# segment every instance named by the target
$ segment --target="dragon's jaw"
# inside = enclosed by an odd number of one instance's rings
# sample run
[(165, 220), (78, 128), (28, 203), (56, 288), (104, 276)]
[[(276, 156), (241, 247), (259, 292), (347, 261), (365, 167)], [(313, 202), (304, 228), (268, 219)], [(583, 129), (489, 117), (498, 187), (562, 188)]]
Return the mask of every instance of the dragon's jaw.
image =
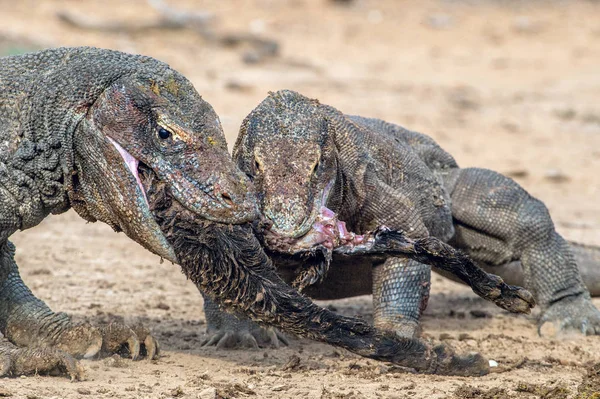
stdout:
[(115, 141), (109, 137), (107, 137), (108, 139), (113, 145), (117, 150), (122, 157), (126, 165), (136, 181), (143, 197), (145, 202), (146, 206), (150, 206), (149, 205), (145, 190), (142, 184), (140, 179), (138, 170), (139, 164), (139, 160), (138, 160), (126, 150)]
[(365, 243), (365, 236), (356, 234), (347, 230), (345, 222), (339, 220), (337, 214), (332, 210), (325, 206), (329, 198), (334, 182), (332, 179), (325, 186), (320, 196), (316, 196), (316, 200), (309, 216), (295, 232), (291, 234), (282, 233), (272, 229), (265, 232), (265, 238), (267, 246), (272, 250), (277, 252), (291, 254), (296, 254), (304, 252), (311, 252), (318, 248), (324, 248), (328, 251), (337, 250), (354, 247)]
[(270, 249), (281, 253), (294, 254), (313, 250), (317, 247), (323, 247), (330, 251), (340, 248), (350, 248), (354, 246), (360, 245), (365, 242), (365, 236), (356, 234), (347, 230), (346, 223), (339, 220), (337, 215), (334, 211), (322, 205), (313, 221), (311, 229), (307, 233), (300, 237), (289, 237), (270, 231), (265, 232), (265, 238), (267, 245)]

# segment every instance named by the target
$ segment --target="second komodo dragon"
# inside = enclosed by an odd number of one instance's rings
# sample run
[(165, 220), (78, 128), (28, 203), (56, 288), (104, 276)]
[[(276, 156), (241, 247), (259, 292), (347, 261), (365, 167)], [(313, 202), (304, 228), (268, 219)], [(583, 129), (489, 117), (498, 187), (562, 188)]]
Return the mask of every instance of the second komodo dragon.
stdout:
[[(181, 265), (182, 269), (203, 293), (228, 310), (240, 312), (263, 324), (336, 345), (375, 359), (385, 360), (428, 373), (476, 375), (488, 373), (488, 362), (480, 355), (460, 357), (442, 345), (434, 348), (421, 340), (402, 338), (377, 329), (357, 319), (343, 317), (314, 304), (279, 279), (254, 234), (251, 223), (259, 218), (253, 187), (231, 160), (219, 119), (210, 105), (200, 97), (188, 80), (167, 65), (152, 58), (93, 48), (62, 48), (0, 59), (0, 331), (4, 337), (0, 344), (0, 376), (63, 370), (73, 378), (81, 378), (81, 371), (73, 357), (90, 357), (101, 351), (114, 352), (127, 345), (133, 358), (137, 357), (143, 344), (150, 358), (158, 351), (155, 339), (144, 329), (114, 323), (106, 326), (73, 323), (66, 314), (53, 312), (44, 302), (35, 297), (22, 280), (14, 259), (15, 248), (8, 238), (16, 231), (34, 227), (49, 215), (72, 209), (89, 222), (103, 221), (156, 254)], [(501, 305), (514, 311), (528, 312), (533, 303), (530, 292), (510, 286), (474, 267), (468, 259), (460, 259), (474, 279), (472, 285)], [(368, 241), (372, 249), (416, 252), (407, 239), (395, 231), (379, 231)], [(418, 255), (439, 257), (438, 251)]]
[[(272, 93), (244, 120), (234, 150), (234, 161), (253, 180), (257, 189), (261, 211), (273, 224), (265, 239), (267, 246), (274, 254), (290, 255), (291, 259), (278, 258), (278, 271), (290, 281), (295, 277), (298, 287), (308, 286), (304, 292), (316, 299), (332, 299), (373, 293), (375, 325), (403, 336), (412, 336), (418, 333), (419, 318), (427, 303), (430, 285), (430, 269), (428, 265), (405, 257), (388, 257), (384, 261), (350, 258), (336, 253), (349, 243), (361, 238), (357, 235), (381, 225), (405, 231), (410, 238), (437, 237), (474, 258), (480, 266), (514, 284), (522, 284), (533, 293), (542, 310), (540, 324), (553, 321), (559, 331), (574, 330), (584, 334), (600, 334), (600, 313), (593, 305), (578, 268), (578, 264), (590, 289), (600, 295), (600, 249), (567, 243), (556, 231), (545, 205), (531, 196), (511, 179), (489, 170), (476, 168), (459, 168), (455, 160), (429, 137), (380, 120), (346, 115), (332, 107), (289, 90)], [(315, 265), (307, 269), (303, 255), (313, 257)], [(299, 259), (303, 259), (303, 264), (295, 274)]]

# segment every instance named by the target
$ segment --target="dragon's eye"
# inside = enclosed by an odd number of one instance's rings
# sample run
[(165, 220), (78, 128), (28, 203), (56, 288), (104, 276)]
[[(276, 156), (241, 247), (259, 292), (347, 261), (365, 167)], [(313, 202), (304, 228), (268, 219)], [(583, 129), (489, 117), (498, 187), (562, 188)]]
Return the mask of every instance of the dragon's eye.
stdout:
[(171, 132), (166, 129), (162, 127), (160, 127), (158, 131), (158, 135), (161, 139), (165, 140), (171, 137)]

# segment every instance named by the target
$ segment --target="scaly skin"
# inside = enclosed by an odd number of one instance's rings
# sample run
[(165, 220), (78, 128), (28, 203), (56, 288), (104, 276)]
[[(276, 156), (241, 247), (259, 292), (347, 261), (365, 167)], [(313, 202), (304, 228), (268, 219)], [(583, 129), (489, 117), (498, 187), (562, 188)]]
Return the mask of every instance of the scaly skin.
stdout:
[[(392, 330), (404, 337), (418, 333), (418, 321), (429, 295), (429, 265), (448, 275), (440, 264), (408, 255), (412, 260), (389, 256), (381, 262), (372, 261), (373, 270), (357, 265), (353, 258), (336, 256), (336, 252), (357, 253), (338, 237), (359, 236), (381, 225), (404, 232), (411, 239), (437, 238), (464, 252), (488, 270), (532, 291), (542, 308), (540, 323), (551, 322), (556, 324), (559, 332), (573, 330), (586, 334), (600, 334), (600, 313), (592, 304), (577, 268), (578, 260), (585, 271), (590, 270), (590, 284), (596, 288), (600, 274), (599, 252), (574, 248), (555, 232), (551, 218), (543, 204), (529, 195), (512, 180), (489, 170), (459, 168), (455, 160), (429, 137), (380, 120), (345, 115), (333, 108), (290, 91), (282, 91), (270, 94), (243, 122), (234, 150), (234, 159), (242, 170), (253, 179), (257, 189), (261, 211), (274, 224), (265, 238), (268, 249), (282, 255), (316, 253), (315, 247), (335, 248), (330, 268), (345, 270), (344, 287), (328, 278), (305, 291), (311, 296), (333, 298), (337, 287), (340, 297), (365, 294), (363, 282), (372, 274), (376, 325)], [(305, 275), (313, 282), (323, 278), (328, 268), (318, 264), (312, 271), (299, 266), (300, 276)], [(516, 279), (510, 274), (514, 269), (517, 261), (523, 279)], [(453, 271), (455, 279), (466, 281)]]
[[(241, 223), (256, 219), (256, 201), (246, 185), (247, 179), (232, 165), (218, 118), (208, 103), (202, 100), (187, 80), (164, 64), (151, 58), (92, 48), (64, 48), (0, 59), (0, 330), (8, 340), (0, 343), (0, 355), (5, 363), (2, 374), (23, 374), (61, 368), (74, 378), (81, 376), (71, 357), (89, 357), (101, 352), (116, 352), (125, 344), (135, 360), (141, 351), (153, 358), (158, 351), (156, 340), (143, 328), (113, 324), (106, 326), (74, 325), (66, 314), (53, 312), (24, 285), (14, 261), (14, 246), (7, 240), (13, 232), (33, 227), (49, 214), (63, 212), (72, 207), (87, 221), (101, 220), (117, 231), (121, 231), (151, 251), (174, 262), (178, 260), (149, 210), (143, 189), (140, 184), (137, 167), (141, 162), (170, 184), (170, 189), (182, 204), (205, 220)], [(163, 127), (169, 136), (161, 139), (158, 131)]]
[(0, 342), (0, 376), (61, 371), (76, 379), (83, 375), (73, 356), (92, 356), (100, 351), (113, 352), (126, 344), (135, 359), (142, 345), (150, 358), (159, 350), (155, 340), (144, 327), (74, 325), (66, 314), (53, 312), (27, 288), (21, 279), (14, 258), (15, 247), (7, 239), (13, 232), (34, 226), (51, 213), (63, 212), (72, 207), (87, 221), (103, 221), (156, 254), (181, 265), (182, 269), (206, 296), (227, 309), (247, 314), (261, 323), (343, 347), (368, 357), (395, 362), (422, 372), (479, 376), (488, 372), (488, 362), (481, 356), (458, 357), (444, 347), (433, 348), (421, 341), (396, 339), (355, 319), (341, 317), (321, 309), (279, 280), (255, 236), (250, 222), (260, 219), (252, 186), (230, 159), (218, 116), (181, 74), (151, 58), (92, 48), (65, 48), (0, 59), (0, 330), (8, 340)]

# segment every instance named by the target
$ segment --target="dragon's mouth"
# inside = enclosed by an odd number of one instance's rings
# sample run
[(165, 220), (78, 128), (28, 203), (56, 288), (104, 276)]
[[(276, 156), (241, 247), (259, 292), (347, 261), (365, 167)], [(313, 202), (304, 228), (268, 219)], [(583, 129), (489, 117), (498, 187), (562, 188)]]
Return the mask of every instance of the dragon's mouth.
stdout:
[(107, 137), (108, 139), (113, 145), (117, 150), (123, 159), (126, 165), (135, 179), (141, 192), (145, 202), (148, 207), (149, 205), (145, 189), (141, 181), (139, 171), (140, 166), (141, 162), (137, 159), (110, 137)]
[(319, 211), (314, 219), (312, 226), (308, 232), (300, 237), (294, 237), (284, 236), (276, 233), (271, 230), (266, 231), (264, 235), (266, 243), (271, 250), (283, 253), (292, 254), (297, 254), (303, 252), (313, 252), (317, 247), (324, 248), (329, 251), (343, 247), (349, 248), (355, 246), (363, 244), (365, 240), (365, 236), (348, 231), (345, 222), (339, 220), (335, 212), (325, 206), (321, 206)]

